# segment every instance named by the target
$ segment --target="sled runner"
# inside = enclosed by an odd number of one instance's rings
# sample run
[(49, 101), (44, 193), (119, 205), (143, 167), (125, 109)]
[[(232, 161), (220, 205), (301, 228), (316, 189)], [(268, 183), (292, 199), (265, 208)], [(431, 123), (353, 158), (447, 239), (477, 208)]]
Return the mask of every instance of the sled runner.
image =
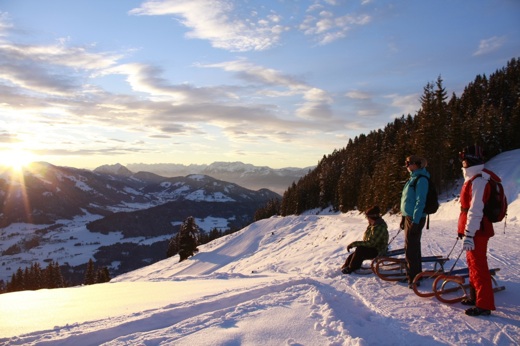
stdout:
[[(468, 268), (461, 268), (463, 269), (453, 270), (453, 268), (450, 272), (446, 272), (442, 270), (430, 270), (424, 271), (418, 274), (414, 279), (412, 283), (412, 289), (418, 296), (427, 298), (429, 297), (433, 297), (435, 294), (433, 286), (436, 279), (441, 276), (449, 276), (449, 277), (457, 275), (467, 275), (469, 272)], [(421, 288), (416, 284), (421, 281)], [(448, 291), (444, 293), (449, 293)], [(427, 288), (430, 287), (431, 289)]]
[[(424, 271), (416, 275), (412, 283), (411, 287), (416, 294), (421, 297), (430, 297), (434, 296), (440, 301), (446, 303), (454, 303), (459, 302), (464, 298), (469, 297), (466, 291), (471, 285), (465, 282), (465, 278), (469, 278), (469, 268), (454, 269), (464, 250), (462, 248), (459, 254), (449, 271), (445, 273), (443, 266), (436, 270)], [(496, 273), (500, 270), (499, 268), (489, 269), (491, 275), (494, 293), (505, 289), (505, 286), (499, 286), (495, 277)], [(459, 238), (458, 237), (455, 243), (446, 259), (449, 258), (455, 247)], [(431, 290), (427, 289), (431, 286)], [(428, 284), (433, 281), (431, 285)]]
[[(404, 258), (394, 258), (385, 256), (383, 257), (377, 258), (373, 264), (373, 268), (374, 272), (377, 276), (383, 280), (388, 281), (401, 281), (406, 279), (406, 262)], [(422, 257), (422, 263), (433, 263), (434, 267), (433, 271), (439, 271), (444, 272), (444, 263), (449, 259), (442, 256), (428, 256), (426, 257)]]
[[(364, 265), (359, 269), (353, 272), (357, 273), (355, 274), (364, 275), (368, 275), (374, 273), (375, 273), (374, 267), (375, 263), (379, 258), (396, 256), (404, 254), (405, 250), (404, 248), (400, 248), (402, 249), (398, 249), (387, 251), (384, 256), (379, 256), (371, 260), (370, 265), (371, 266)], [(367, 260), (366, 259), (365, 264)]]
[[(470, 288), (470, 284), (465, 281), (469, 276), (469, 272), (467, 268), (465, 268), (458, 271), (453, 271), (451, 275), (445, 274), (437, 276), (434, 281), (432, 286), (433, 294), (439, 301), (450, 304), (459, 302), (465, 298), (469, 298), (469, 294), (466, 290)], [(491, 275), (494, 293), (505, 290), (505, 286), (500, 286), (496, 279), (496, 273), (501, 269), (499, 268), (489, 269)], [(414, 285), (414, 291), (416, 291), (416, 285)]]

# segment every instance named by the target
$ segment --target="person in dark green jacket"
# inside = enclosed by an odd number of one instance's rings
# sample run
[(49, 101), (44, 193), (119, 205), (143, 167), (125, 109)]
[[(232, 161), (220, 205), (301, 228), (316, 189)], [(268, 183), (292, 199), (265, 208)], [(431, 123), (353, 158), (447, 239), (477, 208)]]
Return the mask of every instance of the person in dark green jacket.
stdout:
[(372, 259), (378, 256), (386, 253), (388, 245), (389, 236), (386, 222), (382, 218), (380, 214), (380, 208), (377, 206), (373, 206), (365, 211), (366, 217), (369, 223), (362, 240), (353, 242), (347, 246), (347, 251), (351, 251), (351, 248), (357, 248), (353, 253), (349, 255), (341, 269), (342, 273), (349, 274), (361, 267), (362, 263), (365, 259)]
[(400, 208), (402, 215), (402, 219), (400, 227), (404, 230), (405, 238), (405, 256), (408, 286), (412, 288), (412, 283), (416, 275), (422, 272), (421, 249), (421, 242), (422, 230), (425, 224), (427, 215), (424, 212), (428, 190), (429, 181), (425, 178), (421, 178), (422, 175), (430, 179), (430, 173), (426, 170), (427, 160), (416, 155), (412, 155), (407, 157), (405, 164), (410, 176), (409, 180), (405, 184), (402, 192)]

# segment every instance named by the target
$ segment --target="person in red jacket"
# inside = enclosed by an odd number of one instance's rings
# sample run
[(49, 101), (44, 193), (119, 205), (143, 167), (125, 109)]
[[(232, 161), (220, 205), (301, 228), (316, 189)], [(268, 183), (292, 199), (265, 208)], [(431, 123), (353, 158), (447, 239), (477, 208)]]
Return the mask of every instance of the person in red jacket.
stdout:
[(487, 248), (489, 239), (494, 235), (493, 225), (484, 214), (484, 206), (490, 195), (490, 189), (488, 181), (491, 177), (500, 182), (499, 177), (492, 172), (484, 168), (484, 155), (482, 147), (475, 145), (464, 148), (459, 154), (462, 164), (462, 169), (465, 181), (462, 187), (460, 195), (461, 210), (458, 222), (458, 236), (463, 239), (463, 248), (466, 252), (467, 263), (469, 271), (469, 279), (471, 284), (469, 297), (462, 300), (462, 305), (475, 305), (475, 307), (466, 309), (465, 313), (470, 316), (489, 315), (495, 309), (491, 275), (489, 271), (487, 260)]

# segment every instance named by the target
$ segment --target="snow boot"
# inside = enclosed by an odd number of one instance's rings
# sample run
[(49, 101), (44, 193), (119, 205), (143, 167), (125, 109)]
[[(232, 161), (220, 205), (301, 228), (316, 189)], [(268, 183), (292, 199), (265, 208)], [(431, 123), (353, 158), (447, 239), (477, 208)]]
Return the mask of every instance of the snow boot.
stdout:
[(461, 304), (463, 305), (470, 306), (474, 306), (475, 304), (475, 300), (470, 298), (464, 298), (461, 300)]
[(471, 316), (488, 316), (491, 314), (491, 310), (483, 309), (478, 307), (474, 307), (466, 310), (465, 309), (465, 314)]
[[(409, 282), (411, 283), (408, 283), (408, 288), (413, 289), (413, 282)], [(420, 280), (419, 280), (414, 284), (418, 287), (420, 287)]]
[(474, 306), (476, 303), (476, 298), (475, 300), (476, 294), (475, 287), (471, 286), (469, 288), (469, 297), (466, 297), (461, 300), (461, 304), (463, 305), (470, 306)]
[(351, 274), (352, 272), (352, 270), (350, 268), (346, 267), (344, 268), (342, 268), (341, 271), (343, 274)]

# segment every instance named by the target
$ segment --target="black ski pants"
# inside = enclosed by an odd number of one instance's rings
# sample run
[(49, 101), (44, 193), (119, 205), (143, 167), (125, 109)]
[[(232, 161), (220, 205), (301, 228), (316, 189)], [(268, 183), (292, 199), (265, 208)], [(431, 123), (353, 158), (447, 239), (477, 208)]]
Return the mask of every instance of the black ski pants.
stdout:
[(348, 268), (352, 271), (359, 269), (365, 259), (371, 259), (375, 258), (378, 254), (377, 248), (362, 246), (358, 246), (354, 252), (348, 256), (343, 267), (341, 268)]
[(425, 217), (421, 218), (419, 224), (413, 224), (412, 218), (407, 216), (405, 219), (404, 231), (405, 237), (405, 255), (407, 275), (408, 282), (411, 284), (416, 275), (422, 272), (422, 265), (421, 242), (422, 230), (424, 226), (426, 221)]

